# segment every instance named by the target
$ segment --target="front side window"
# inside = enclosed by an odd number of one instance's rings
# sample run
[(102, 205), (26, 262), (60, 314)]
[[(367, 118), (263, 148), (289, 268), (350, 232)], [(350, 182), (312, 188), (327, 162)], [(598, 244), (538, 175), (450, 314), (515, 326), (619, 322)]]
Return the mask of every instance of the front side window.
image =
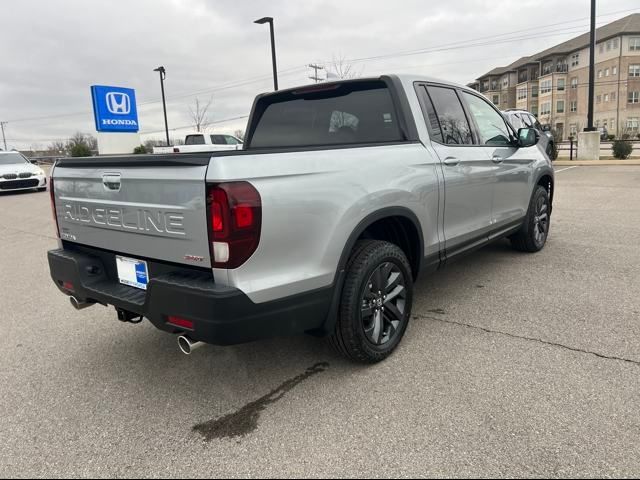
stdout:
[(629, 92), (628, 97), (628, 102), (629, 104), (633, 104), (640, 103), (640, 93), (639, 91), (635, 91), (633, 92)]
[(478, 128), (480, 137), (480, 143), (486, 145), (511, 145), (511, 135), (503, 117), (485, 101), (479, 97), (464, 91), (463, 95)]
[(442, 143), (452, 145), (466, 145), (473, 144), (473, 140), (470, 127), (459, 98), (455, 90), (450, 88), (443, 87), (429, 86), (427, 88), (429, 96), (433, 104), (434, 112), (438, 120), (439, 132), (436, 138), (440, 138)]

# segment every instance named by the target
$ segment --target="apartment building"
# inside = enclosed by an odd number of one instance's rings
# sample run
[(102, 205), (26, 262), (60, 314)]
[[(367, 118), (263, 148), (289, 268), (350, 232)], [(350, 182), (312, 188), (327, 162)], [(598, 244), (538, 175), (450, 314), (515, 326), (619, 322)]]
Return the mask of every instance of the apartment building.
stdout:
[[(528, 110), (537, 115), (541, 123), (551, 125), (564, 140), (587, 126), (590, 34), (586, 33), (575, 38), (533, 55), (522, 58), (505, 67), (495, 68), (468, 85), (482, 93), (502, 110), (513, 108)], [(606, 127), (609, 133), (618, 136), (624, 133), (635, 135), (640, 132), (640, 13), (630, 15), (597, 29), (596, 33), (594, 122), (596, 127)]]

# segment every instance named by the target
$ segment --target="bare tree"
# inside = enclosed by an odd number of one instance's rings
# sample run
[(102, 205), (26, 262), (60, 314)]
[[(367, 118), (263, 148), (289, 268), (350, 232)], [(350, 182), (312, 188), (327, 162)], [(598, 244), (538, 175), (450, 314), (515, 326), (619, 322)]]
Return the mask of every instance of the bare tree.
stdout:
[(363, 68), (358, 69), (342, 55), (337, 56), (333, 54), (331, 63), (326, 67), (327, 71), (327, 80), (352, 79), (361, 76)]
[(197, 97), (195, 103), (195, 109), (191, 106), (189, 106), (189, 113), (191, 119), (195, 125), (197, 133), (205, 130), (210, 125), (210, 121), (208, 111), (211, 106), (213, 101), (213, 97), (210, 97), (208, 102), (206, 104), (202, 105)]
[(48, 146), (47, 150), (53, 154), (56, 155), (61, 155), (66, 153), (66, 146), (64, 142), (62, 141), (54, 141)]
[(245, 134), (244, 130), (239, 129), (234, 131), (234, 136), (243, 141), (244, 141), (245, 135)]

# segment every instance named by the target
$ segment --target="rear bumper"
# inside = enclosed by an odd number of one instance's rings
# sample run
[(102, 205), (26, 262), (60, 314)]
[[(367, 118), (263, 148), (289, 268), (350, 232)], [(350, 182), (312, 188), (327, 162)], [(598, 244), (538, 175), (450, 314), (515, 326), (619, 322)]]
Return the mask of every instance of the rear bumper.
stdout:
[[(154, 267), (150, 264), (149, 281), (147, 292), (120, 284), (113, 274), (115, 266), (115, 253), (100, 251), (93, 255), (83, 252), (60, 249), (47, 252), (52, 280), (64, 294), (74, 296), (82, 302), (93, 301), (138, 314), (149, 319), (158, 329), (172, 333), (185, 333), (195, 340), (218, 345), (227, 345), (241, 343), (269, 337), (297, 334), (320, 329), (326, 321), (332, 297), (333, 287), (259, 304), (253, 303), (246, 294), (237, 289), (215, 284), (211, 275), (199, 270), (187, 271), (182, 267), (173, 271), (166, 265), (154, 272)], [(178, 316), (193, 322), (193, 330), (182, 329), (166, 323), (169, 316)]]

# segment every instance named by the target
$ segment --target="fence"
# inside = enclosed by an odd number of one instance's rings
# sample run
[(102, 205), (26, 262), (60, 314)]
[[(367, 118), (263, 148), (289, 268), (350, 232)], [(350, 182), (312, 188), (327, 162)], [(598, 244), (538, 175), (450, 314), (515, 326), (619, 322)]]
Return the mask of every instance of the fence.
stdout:
[[(562, 142), (558, 142), (558, 158), (568, 159), (572, 160), (577, 158), (578, 143), (575, 139), (570, 141)], [(613, 157), (613, 142), (609, 141), (602, 141), (600, 145), (600, 158)], [(630, 158), (636, 157), (640, 157), (640, 141), (636, 140), (621, 140), (633, 144), (633, 151)]]

